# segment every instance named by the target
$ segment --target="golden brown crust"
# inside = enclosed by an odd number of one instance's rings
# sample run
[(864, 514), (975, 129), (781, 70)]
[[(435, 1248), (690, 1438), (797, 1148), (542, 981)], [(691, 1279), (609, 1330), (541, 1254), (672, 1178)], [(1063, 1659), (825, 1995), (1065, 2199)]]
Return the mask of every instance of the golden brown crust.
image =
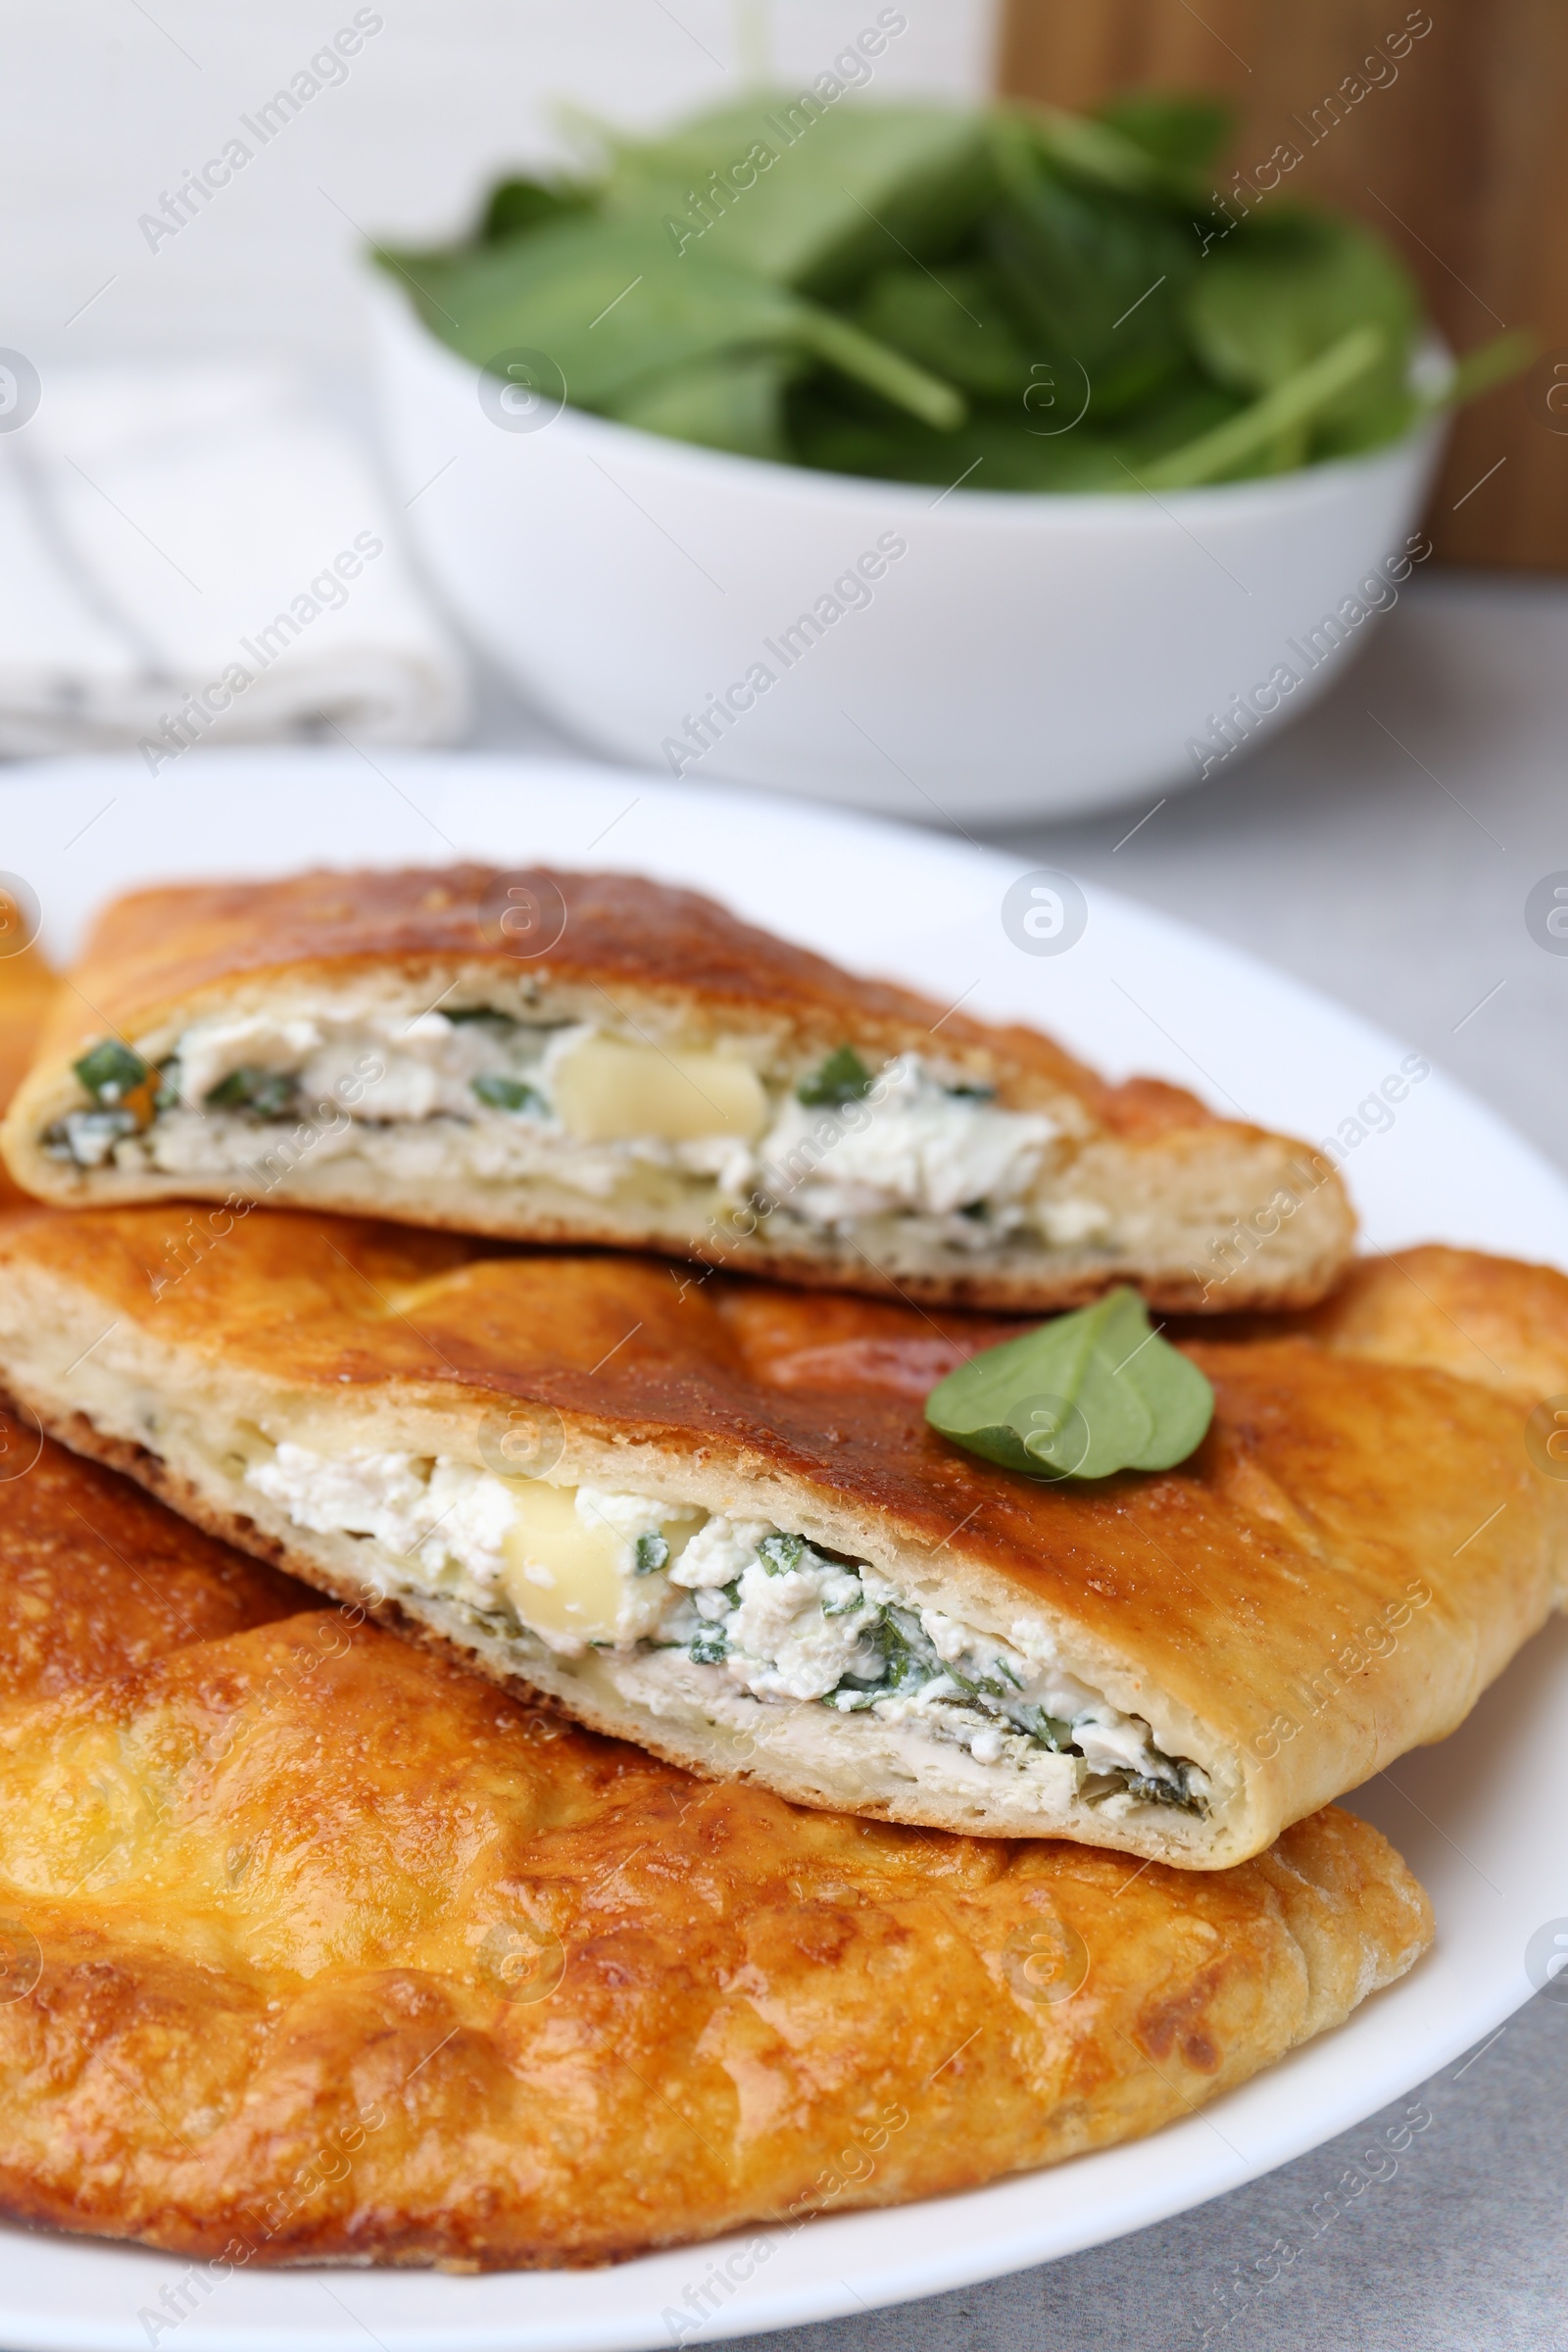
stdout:
[[(943, 1607), (1000, 1626), (1021, 1602), (1129, 1678), (1117, 1705), (1199, 1733), (1242, 1777), (1219, 1842), (1185, 1857), (1202, 1868), (1262, 1847), (1280, 1828), (1457, 1722), (1568, 1586), (1568, 1487), (1535, 1472), (1523, 1445), (1524, 1400), (1430, 1364), (1426, 1330), (1402, 1321), (1400, 1262), (1359, 1284), (1355, 1332), (1306, 1318), (1185, 1343), (1217, 1392), (1215, 1427), (1188, 1464), (1068, 1492), (1001, 1471), (942, 1440), (923, 1422), (923, 1395), (952, 1364), (1009, 1327), (854, 1299), (817, 1299), (616, 1256), (485, 1255), (456, 1239), (258, 1210), (182, 1272), (179, 1214), (151, 1208), (22, 1217), (0, 1239), (0, 1367), (73, 1443), (103, 1449), (94, 1422), (67, 1429), (73, 1388), (25, 1371), (33, 1329), (74, 1301), (69, 1352), (106, 1332), (91, 1360), (104, 1371), (123, 1352), (168, 1402), (241, 1378), (261, 1417), (320, 1413), (330, 1449), (392, 1443), (474, 1460), (485, 1419), (519, 1397), (553, 1408), (604, 1465), (592, 1482), (664, 1491), (670, 1475), (712, 1474), (780, 1524), (807, 1526), (856, 1556), (902, 1560), (940, 1584)], [(1462, 1279), (1518, 1329), (1568, 1392), (1568, 1281), (1470, 1256)], [(168, 1496), (234, 1541), (263, 1548), (256, 1527), (175, 1483)], [(636, 1719), (635, 1736), (689, 1764), (711, 1762), (674, 1728)], [(340, 1590), (303, 1536), (279, 1557), (314, 1583)], [(975, 1816), (930, 1813), (916, 1788), (903, 1817), (968, 1827)], [(771, 1778), (797, 1800), (843, 1802), (801, 1779)], [(368, 1416), (390, 1414), (408, 1435), (380, 1441)], [(1096, 1838), (1132, 1844), (1143, 1832), (1105, 1824)], [(165, 1473), (146, 1456), (124, 1465), (152, 1483)]]
[(570, 1730), (334, 1611), (200, 1643), (0, 1720), (0, 1893), (29, 1988), (0, 2006), (0, 2207), (21, 2220), (141, 2241), (235, 2265), (342, 2259), (474, 2268), (592, 2264), (742, 2227), (786, 2232), (802, 2214), (941, 2194), (1159, 2128), (1338, 2021), (1415, 1959), (1432, 1936), (1426, 1897), (1376, 1831), (1336, 1811), (1298, 1826), (1269, 1856), (1202, 1879), (1057, 1843), (1011, 1846), (799, 1812), (756, 1788), (700, 1784), (631, 1749)]
[[(944, 1007), (892, 984), (856, 979), (828, 961), (747, 923), (702, 894), (633, 876), (536, 869), (515, 873), (472, 863), (438, 869), (311, 871), (276, 881), (199, 884), (138, 892), (115, 902), (98, 921), (74, 980), (84, 998), (60, 1002), (41, 1049), (44, 1059), (67, 1060), (103, 1033), (103, 1015), (128, 1036), (154, 1026), (167, 1009), (207, 996), (239, 976), (299, 972), (341, 978), (383, 965), (417, 974), (429, 960), (455, 957), (513, 976), (520, 969), (480, 911), (510, 880), (534, 895), (553, 933), (557, 906), (564, 919), (558, 940), (537, 961), (557, 983), (629, 987), (681, 1004), (695, 997), (734, 1020), (754, 1016), (765, 1028), (782, 1018), (825, 1049), (842, 1041), (847, 1025), (897, 1052), (912, 1027), (924, 1037)], [(1020, 1027), (997, 1031), (954, 1013), (942, 1030), (954, 1051), (998, 1046), (1029, 1071), (1098, 1106), (1110, 1092), (1095, 1074), (1037, 1032)], [(1206, 1123), (1210, 1115), (1195, 1098), (1182, 1096), (1185, 1124)]]
[(59, 1695), (176, 1649), (319, 1605), (313, 1592), (212, 1540), (113, 1473), (77, 1457), (39, 1433), (30, 1418), (0, 1409), (0, 1711), (20, 1700)]
[[(4, 1111), (33, 1058), (57, 983), (36, 948), (30, 947), (0, 956), (0, 1112)], [(0, 1160), (0, 1211), (19, 1204), (26, 1198), (14, 1183)]]
[[(1149, 1078), (1110, 1086), (1044, 1035), (1021, 1025), (988, 1026), (902, 988), (859, 978), (739, 919), (705, 896), (632, 876), (534, 869), (514, 875), (472, 863), (441, 869), (307, 873), (276, 881), (198, 884), (132, 894), (108, 907), (55, 1011), (0, 1142), (19, 1183), (61, 1205), (176, 1197), (254, 1197), (537, 1242), (657, 1248), (791, 1282), (1021, 1312), (1081, 1304), (1129, 1278), (1170, 1311), (1312, 1302), (1337, 1279), (1353, 1244), (1353, 1218), (1338, 1176), (1304, 1148), (1245, 1123), (1218, 1120), (1189, 1092)], [(419, 1004), (467, 1004), (520, 983), (576, 1000), (564, 1017), (604, 1019), (639, 1037), (671, 1023), (694, 1034), (761, 1037), (792, 1069), (808, 1067), (850, 1039), (871, 1066), (904, 1053), (932, 1053), (1014, 1109), (1047, 1109), (1069, 1131), (1089, 1195), (1127, 1203), (1142, 1240), (1123, 1249), (1019, 1247), (977, 1253), (861, 1244), (777, 1216), (738, 1220), (688, 1204), (662, 1208), (521, 1183), (398, 1175), (357, 1153), (298, 1153), (266, 1181), (226, 1169), (77, 1168), (45, 1152), (40, 1134), (82, 1102), (71, 1064), (108, 1033), (169, 1049), (188, 1024), (243, 1000), (253, 1009), (272, 984), (329, 989), (369, 982), (417, 990)], [(514, 883), (539, 916), (537, 956), (512, 955), (495, 921)], [(1239, 1223), (1273, 1221), (1226, 1257)], [(1216, 1250), (1230, 1269), (1216, 1293)]]

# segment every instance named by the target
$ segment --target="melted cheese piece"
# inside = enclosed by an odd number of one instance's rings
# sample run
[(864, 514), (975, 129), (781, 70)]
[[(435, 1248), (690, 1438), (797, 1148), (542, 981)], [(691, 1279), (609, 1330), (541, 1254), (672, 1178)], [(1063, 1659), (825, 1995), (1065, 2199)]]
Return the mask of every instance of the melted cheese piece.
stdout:
[(768, 1101), (758, 1074), (742, 1060), (712, 1053), (677, 1053), (592, 1035), (561, 1054), (550, 1073), (555, 1108), (568, 1134), (582, 1142), (601, 1143), (651, 1137), (673, 1143), (720, 1136), (756, 1140), (768, 1122)]
[(576, 1491), (525, 1478), (504, 1480), (514, 1498), (515, 1516), (502, 1543), (505, 1564), (501, 1580), (514, 1608), (524, 1623), (544, 1633), (606, 1641), (616, 1639), (624, 1582), (619, 1563), (624, 1541), (610, 1523), (585, 1522), (576, 1509)]

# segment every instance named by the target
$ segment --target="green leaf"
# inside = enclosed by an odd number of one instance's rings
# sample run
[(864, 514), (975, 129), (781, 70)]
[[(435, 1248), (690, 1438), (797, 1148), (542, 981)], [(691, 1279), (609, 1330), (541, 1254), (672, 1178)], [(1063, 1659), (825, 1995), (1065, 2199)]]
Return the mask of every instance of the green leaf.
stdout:
[(427, 256), (403, 272), (431, 330), (481, 368), (502, 352), (525, 346), (545, 353), (559, 369), (573, 404), (602, 411), (640, 383), (739, 351), (758, 348), (810, 355), (938, 427), (956, 424), (965, 413), (962, 395), (836, 316), (757, 275), (692, 252), (678, 256), (658, 225), (589, 218), (545, 228), (534, 235), (454, 256)]
[(806, 1540), (798, 1534), (776, 1533), (762, 1538), (758, 1546), (758, 1555), (767, 1575), (783, 1575), (794, 1569), (807, 1549)]
[(990, 159), (980, 118), (931, 106), (870, 106), (799, 99), (781, 91), (705, 116), (657, 140), (619, 142), (603, 200), (609, 217), (661, 222), (671, 245), (689, 259), (697, 252), (814, 294), (836, 293), (878, 264), (904, 258), (901, 249), (952, 248), (995, 194)]
[(1093, 1307), (1067, 1314), (974, 1357), (941, 1382), (926, 1400), (929, 1424), (965, 1448), (1005, 1467), (1040, 1477), (1102, 1478), (1123, 1469), (1162, 1470), (1188, 1458), (1207, 1430), (1215, 1402), (1209, 1384), (1197, 1367), (1153, 1331), (1138, 1294), (1122, 1287)]
[(1199, 358), (1217, 380), (1249, 396), (1267, 392), (1290, 381), (1357, 327), (1372, 326), (1383, 332), (1382, 357), (1377, 372), (1363, 377), (1340, 404), (1340, 416), (1407, 393), (1409, 366), (1421, 320), (1420, 296), (1406, 269), (1371, 229), (1331, 216), (1292, 212), (1268, 225), (1247, 224), (1207, 251), (1185, 298), (1185, 322)]
[(1447, 379), (1422, 407), (1434, 411), (1458, 408), (1516, 376), (1537, 355), (1540, 340), (1529, 330), (1508, 330), (1461, 357)]
[(1149, 398), (1183, 370), (1187, 357), (1180, 305), (1199, 257), (1193, 239), (1161, 207), (1112, 189), (1082, 187), (1015, 138), (1009, 146), (1008, 198), (987, 221), (987, 243), (1016, 310), (1034, 361), (1068, 363), (1086, 376), (1097, 419), (1123, 414)]
[(840, 1106), (865, 1098), (873, 1083), (872, 1074), (852, 1047), (845, 1045), (827, 1056), (817, 1070), (799, 1082), (796, 1089), (797, 1100), (808, 1106)]
[(147, 1063), (132, 1051), (116, 1040), (108, 1040), (94, 1047), (72, 1066), (84, 1091), (98, 1106), (113, 1106), (147, 1080), (149, 1071)]
[(1088, 117), (1014, 104), (967, 113), (936, 105), (867, 103), (822, 74), (806, 94), (760, 92), (650, 139), (596, 126), (597, 177), (509, 176), (467, 246), (427, 255), (382, 253), (435, 334), (480, 367), (520, 349), (548, 355), (567, 401), (649, 432), (763, 460), (972, 491), (1124, 492), (1264, 475), (1387, 445), (1431, 408), (1470, 398), (1522, 363), (1517, 342), (1473, 355), (1445, 391), (1425, 399), (1409, 381), (1422, 312), (1411, 276), (1372, 230), (1281, 197), (1238, 222), (1209, 208), (1206, 180), (1230, 122), (1223, 103), (1185, 93), (1134, 91)]
[(934, 272), (916, 265), (903, 264), (880, 270), (869, 281), (857, 312), (857, 322), (877, 340), (890, 345), (974, 397), (1021, 402), (1030, 381), (1031, 353), (1023, 341), (998, 271), (982, 264), (949, 263)]
[(233, 1070), (210, 1090), (204, 1099), (206, 1107), (222, 1110), (242, 1110), (260, 1121), (280, 1118), (293, 1108), (299, 1088), (296, 1074), (253, 1065), (245, 1065)]
[(850, 395), (818, 386), (795, 395), (790, 405), (792, 440), (800, 462), (831, 471), (950, 487), (962, 475), (964, 491), (1135, 494), (1148, 465), (1236, 415), (1242, 404), (1190, 372), (1165, 388), (1158, 400), (1112, 427), (1098, 430), (1090, 416), (1069, 430), (1048, 433), (1035, 429), (1049, 412), (1012, 403), (978, 405), (965, 424), (950, 435), (933, 433), (912, 419), (872, 415)]
[(1044, 162), (1094, 191), (1145, 196), (1158, 184), (1159, 175), (1150, 155), (1101, 119), (1074, 115), (1051, 106), (1018, 106), (993, 119), (992, 133), (999, 171), (1015, 194), (1021, 192), (1020, 172), (1027, 160)]
[(1382, 331), (1371, 324), (1350, 329), (1341, 340), (1234, 417), (1148, 466), (1139, 476), (1143, 487), (1154, 490), (1191, 487), (1229, 476), (1263, 453), (1283, 435), (1328, 411), (1348, 387), (1366, 378), (1378, 366), (1386, 348)]
[(491, 1107), (513, 1112), (544, 1112), (549, 1108), (544, 1097), (534, 1086), (520, 1079), (497, 1073), (485, 1073), (471, 1079), (471, 1091), (479, 1102)]
[(720, 354), (644, 380), (606, 405), (606, 413), (625, 423), (678, 440), (779, 463), (791, 457), (784, 426), (784, 395), (791, 376), (799, 370), (799, 363), (786, 353), (743, 351)]
[(489, 195), (477, 232), (477, 241), (489, 244), (526, 233), (587, 210), (594, 201), (594, 192), (588, 188), (514, 176), (498, 183)]
[(663, 1568), (669, 1557), (667, 1541), (658, 1533), (644, 1533), (637, 1538), (635, 1545), (635, 1574), (642, 1576), (655, 1573)]
[(1128, 93), (1098, 109), (1098, 120), (1147, 154), (1174, 182), (1188, 187), (1210, 172), (1230, 136), (1236, 110), (1224, 100), (1204, 95), (1147, 91)]

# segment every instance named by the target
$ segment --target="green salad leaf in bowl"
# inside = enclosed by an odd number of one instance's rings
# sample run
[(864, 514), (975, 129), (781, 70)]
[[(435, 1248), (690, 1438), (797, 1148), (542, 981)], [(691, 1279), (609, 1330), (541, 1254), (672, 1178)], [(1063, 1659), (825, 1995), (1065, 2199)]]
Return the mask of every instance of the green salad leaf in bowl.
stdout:
[(1427, 331), (1418, 288), (1395, 253), (1365, 225), (1280, 195), (1238, 219), (1208, 185), (1231, 123), (1225, 106), (1207, 98), (1142, 94), (1086, 117), (1013, 105), (973, 112), (760, 95), (648, 140), (605, 134), (598, 170), (571, 181), (512, 177), (493, 189), (471, 239), (436, 253), (381, 252), (433, 334), (484, 369), (521, 348), (545, 356), (573, 406), (675, 440), (837, 473), (1005, 491), (1165, 490), (1276, 474), (1397, 442), (1427, 413), (1501, 381), (1530, 356), (1525, 337), (1501, 336), (1429, 386), (1416, 363)]

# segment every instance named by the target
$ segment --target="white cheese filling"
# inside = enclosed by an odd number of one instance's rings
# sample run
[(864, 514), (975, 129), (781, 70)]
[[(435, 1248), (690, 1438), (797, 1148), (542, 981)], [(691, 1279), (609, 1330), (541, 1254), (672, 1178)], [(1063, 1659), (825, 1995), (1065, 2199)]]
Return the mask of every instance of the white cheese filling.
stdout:
[(609, 1036), (590, 1023), (532, 1024), (498, 1014), (428, 1009), (412, 1019), (362, 1012), (219, 1015), (190, 1025), (154, 1076), (156, 1109), (149, 1124), (108, 1095), (57, 1122), (45, 1147), (77, 1164), (194, 1177), (247, 1173), (254, 1179), (358, 1153), (411, 1183), (462, 1173), (484, 1182), (549, 1181), (601, 1201), (659, 1173), (734, 1210), (751, 1203), (820, 1232), (844, 1233), (872, 1219), (899, 1217), (964, 1252), (983, 1251), (1023, 1229), (1058, 1249), (1104, 1243), (1110, 1215), (1093, 1200), (1041, 1198), (1060, 1127), (1048, 1113), (1009, 1111), (910, 1054), (895, 1058), (853, 1099), (813, 1102), (760, 1076), (739, 1048), (684, 1053)]
[(1042, 1629), (1020, 1621), (1005, 1641), (911, 1601), (867, 1564), (828, 1557), (789, 1531), (661, 1497), (501, 1478), (467, 1464), (396, 1452), (333, 1457), (285, 1441), (246, 1471), (247, 1482), (304, 1530), (368, 1538), (377, 1547), (376, 1575), (388, 1590), (451, 1596), (492, 1622), (536, 1635), (564, 1662), (596, 1650), (706, 1668), (720, 1686), (766, 1705), (824, 1704), (846, 1717), (866, 1713), (925, 1738), (961, 1745), (981, 1766), (1025, 1768), (1044, 1753), (1072, 1758), (1081, 1795), (1205, 1809), (1208, 1784), (1197, 1767), (1161, 1753), (1149, 1729), (1062, 1667)]

